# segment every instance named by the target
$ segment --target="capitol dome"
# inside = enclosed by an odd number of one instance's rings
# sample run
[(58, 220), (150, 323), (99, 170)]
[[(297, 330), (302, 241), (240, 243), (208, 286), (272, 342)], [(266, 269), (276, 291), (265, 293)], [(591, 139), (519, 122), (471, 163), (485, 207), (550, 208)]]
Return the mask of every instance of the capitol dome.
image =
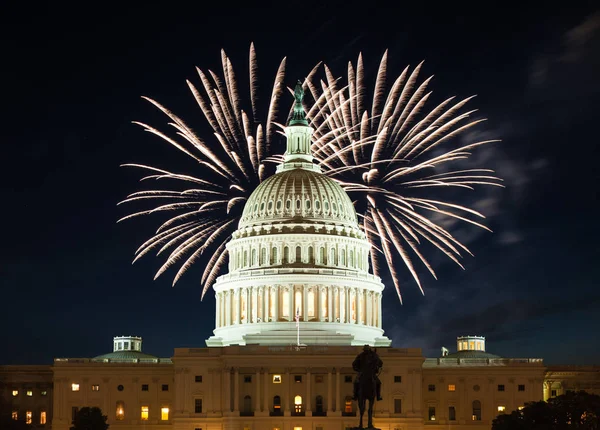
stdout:
[(352, 201), (340, 185), (322, 173), (320, 167), (313, 163), (310, 147), (313, 130), (308, 124), (301, 101), (303, 96), (302, 87), (298, 84), (295, 92), (296, 102), (292, 119), (285, 129), (287, 145), (283, 163), (277, 167), (277, 173), (259, 185), (246, 202), (238, 227), (227, 246), (229, 257), (228, 273), (219, 277), (214, 286), (216, 301), (216, 326), (213, 336), (206, 341), (208, 346), (246, 345), (251, 344), (274, 345), (356, 345), (389, 346), (391, 341), (383, 335), (381, 313), (383, 285), (379, 278), (369, 273), (370, 244), (360, 227)]

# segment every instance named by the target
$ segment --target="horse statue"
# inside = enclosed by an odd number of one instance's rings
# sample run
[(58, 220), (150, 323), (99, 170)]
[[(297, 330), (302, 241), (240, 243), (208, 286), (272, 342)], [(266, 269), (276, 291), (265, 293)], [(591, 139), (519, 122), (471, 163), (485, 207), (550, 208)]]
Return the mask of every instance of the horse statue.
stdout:
[(358, 355), (353, 363), (353, 369), (358, 372), (354, 387), (354, 396), (358, 403), (360, 414), (359, 426), (358, 429), (363, 429), (363, 417), (365, 412), (367, 399), (369, 403), (367, 419), (367, 429), (374, 429), (372, 421), (373, 415), (373, 410), (375, 399), (381, 400), (380, 391), (381, 387), (381, 383), (378, 377), (380, 371), (383, 363), (375, 351), (371, 349), (369, 345), (365, 345), (363, 352)]

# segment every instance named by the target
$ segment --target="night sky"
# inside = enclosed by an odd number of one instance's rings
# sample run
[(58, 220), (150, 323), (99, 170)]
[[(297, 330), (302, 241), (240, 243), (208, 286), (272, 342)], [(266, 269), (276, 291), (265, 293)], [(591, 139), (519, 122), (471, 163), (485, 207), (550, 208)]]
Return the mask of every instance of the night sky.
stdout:
[(53, 2), (48, 7), (27, 2), (21, 9), (3, 7), (2, 125), (0, 135), (2, 170), (2, 245), (0, 249), (0, 364), (50, 363), (54, 357), (90, 357), (111, 351), (113, 335), (142, 335), (145, 352), (170, 357), (175, 347), (203, 347), (214, 326), (214, 302), (212, 290), (201, 303), (199, 278), (195, 271), (171, 288), (172, 273), (152, 281), (163, 260), (149, 256), (132, 266), (133, 252), (158, 226), (156, 218), (116, 223), (127, 211), (115, 204), (139, 187), (140, 172), (118, 167), (121, 163), (138, 162), (175, 170), (191, 166), (185, 156), (130, 122), (136, 120), (163, 127), (167, 120), (139, 96), (151, 96), (203, 131), (204, 121), (184, 79), (200, 82), (194, 68), (220, 70), (220, 48), (227, 50), (239, 77), (246, 76), (249, 44), (255, 42), (263, 91), (269, 91), (280, 58), (288, 56), (287, 86), (304, 77), (316, 62), (323, 60), (340, 76), (362, 51), (370, 80), (385, 49), (389, 49), (389, 73), (395, 77), (407, 66), (425, 60), (422, 77), (433, 75), (434, 102), (453, 96), (479, 95), (473, 103), (488, 120), (468, 137), (501, 138), (502, 142), (477, 151), (465, 167), (492, 167), (505, 181), (506, 189), (479, 189), (476, 199), (464, 201), (485, 213), (494, 234), (458, 224), (451, 229), (476, 255), (464, 258), (465, 272), (441, 255), (430, 255), (439, 280), (419, 270), (426, 294), (422, 297), (408, 273), (402, 272), (404, 305), (400, 306), (388, 278), (384, 308), (384, 328), (396, 347), (421, 347), (427, 356), (437, 356), (442, 345), (454, 350), (456, 335), (471, 334), (487, 336), (487, 351), (507, 357), (543, 357), (548, 364), (600, 364), (600, 313), (598, 225), (598, 128), (600, 95), (600, 12), (589, 3), (568, 2), (556, 9), (548, 3), (529, 9), (479, 2), (475, 8), (436, 9), (433, 4), (398, 10), (386, 3), (345, 1), (279, 2), (267, 6), (218, 2), (206, 7), (146, 2), (142, 7), (81, 3), (75, 7)]

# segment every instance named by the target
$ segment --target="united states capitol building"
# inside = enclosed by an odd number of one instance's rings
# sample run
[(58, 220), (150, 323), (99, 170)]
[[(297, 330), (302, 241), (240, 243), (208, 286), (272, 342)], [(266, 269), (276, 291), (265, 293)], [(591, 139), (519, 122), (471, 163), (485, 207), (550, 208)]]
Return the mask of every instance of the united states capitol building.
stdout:
[(357, 214), (349, 197), (338, 184), (321, 173), (319, 166), (313, 163), (310, 148), (312, 130), (299, 107), (286, 128), (287, 152), (275, 175), (263, 182), (248, 200), (236, 232), (228, 245), (229, 269), (214, 285), (216, 304), (215, 334), (206, 340), (206, 347), (176, 348), (171, 358), (160, 358), (143, 352), (141, 336), (115, 336), (112, 352), (93, 358), (56, 358), (52, 366), (0, 366), (0, 397), (14, 419), (23, 419), (34, 427), (68, 430), (74, 415), (82, 407), (97, 406), (108, 416), (109, 429), (238, 430), (343, 430), (357, 426), (357, 403), (352, 400), (354, 372), (350, 365), (365, 343), (376, 348), (384, 364), (381, 380), (383, 401), (375, 403), (374, 425), (382, 430), (453, 429), (489, 429), (496, 415), (522, 407), (525, 403), (563, 394), (567, 390), (600, 391), (600, 377), (598, 367), (546, 367), (541, 358), (502, 358), (487, 351), (484, 336), (459, 336), (455, 351), (443, 350), (439, 357), (425, 358), (420, 348), (393, 348), (382, 327), (383, 283), (369, 272), (370, 245), (358, 224)]

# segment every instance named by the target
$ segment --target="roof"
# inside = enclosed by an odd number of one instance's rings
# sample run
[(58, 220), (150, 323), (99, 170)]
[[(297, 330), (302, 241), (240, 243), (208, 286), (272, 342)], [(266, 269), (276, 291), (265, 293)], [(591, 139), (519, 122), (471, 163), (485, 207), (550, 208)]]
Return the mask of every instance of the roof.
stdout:
[(482, 351), (472, 350), (465, 350), (452, 353), (442, 358), (501, 358), (500, 356)]
[(123, 350), (121, 351), (116, 351), (98, 356), (93, 358), (92, 361), (98, 361), (121, 362), (135, 362), (137, 361), (158, 362), (159, 358), (155, 356), (137, 351)]

